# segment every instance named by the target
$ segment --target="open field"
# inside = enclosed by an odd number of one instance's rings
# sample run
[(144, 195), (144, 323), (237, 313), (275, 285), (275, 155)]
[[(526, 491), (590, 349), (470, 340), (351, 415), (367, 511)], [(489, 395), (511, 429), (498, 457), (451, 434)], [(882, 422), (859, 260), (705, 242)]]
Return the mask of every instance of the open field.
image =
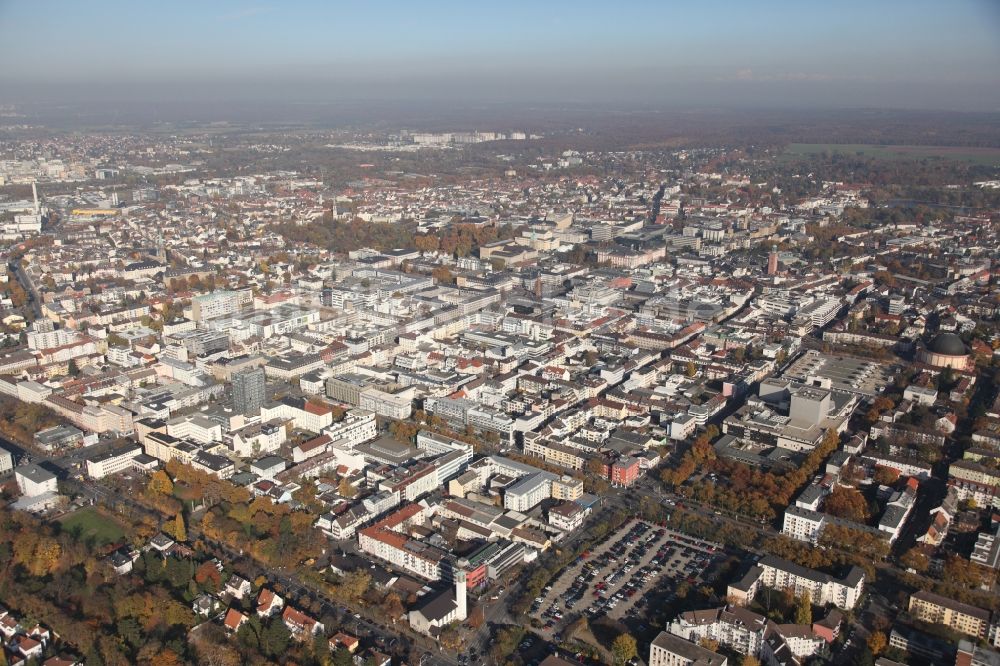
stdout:
[(839, 153), (844, 155), (887, 160), (912, 160), (935, 159), (969, 162), (980, 165), (993, 165), (1000, 164), (1000, 148), (983, 147), (902, 145), (790, 143), (784, 153), (786, 157), (802, 157), (824, 153)]
[(124, 537), (124, 533), (117, 523), (108, 518), (92, 507), (88, 507), (79, 510), (61, 519), (62, 530), (71, 534), (78, 535), (79, 540), (87, 540), (92, 539), (96, 545), (106, 545), (118, 542)]

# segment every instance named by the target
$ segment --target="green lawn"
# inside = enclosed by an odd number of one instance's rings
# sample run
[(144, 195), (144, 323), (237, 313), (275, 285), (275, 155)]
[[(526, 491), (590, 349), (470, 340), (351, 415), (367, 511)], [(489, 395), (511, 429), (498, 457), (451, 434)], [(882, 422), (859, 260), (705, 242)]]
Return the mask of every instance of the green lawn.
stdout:
[(79, 510), (65, 517), (61, 521), (63, 531), (76, 535), (79, 540), (92, 540), (96, 545), (101, 546), (118, 542), (124, 538), (124, 532), (118, 524), (105, 516), (92, 507), (88, 507)]
[(786, 157), (801, 157), (820, 154), (824, 152), (832, 154), (839, 153), (844, 155), (889, 160), (912, 160), (935, 159), (970, 162), (981, 165), (991, 165), (1000, 164), (1000, 148), (902, 145), (796, 143), (795, 143), (787, 145), (785, 152)]

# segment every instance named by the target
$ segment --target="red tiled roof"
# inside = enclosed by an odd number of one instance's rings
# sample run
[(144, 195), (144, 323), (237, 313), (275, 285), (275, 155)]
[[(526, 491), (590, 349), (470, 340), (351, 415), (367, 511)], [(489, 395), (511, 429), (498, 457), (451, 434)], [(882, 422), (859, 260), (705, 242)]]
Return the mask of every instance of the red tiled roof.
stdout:
[(224, 621), (224, 625), (228, 628), (235, 631), (247, 619), (245, 615), (236, 609), (230, 608), (227, 612)]
[(257, 608), (259, 612), (265, 612), (269, 610), (273, 604), (275, 597), (274, 592), (267, 588), (262, 588), (257, 600)]
[(312, 627), (318, 622), (297, 609), (290, 606), (286, 606), (282, 614), (283, 621), (287, 624), (291, 624), (302, 629), (311, 631)]

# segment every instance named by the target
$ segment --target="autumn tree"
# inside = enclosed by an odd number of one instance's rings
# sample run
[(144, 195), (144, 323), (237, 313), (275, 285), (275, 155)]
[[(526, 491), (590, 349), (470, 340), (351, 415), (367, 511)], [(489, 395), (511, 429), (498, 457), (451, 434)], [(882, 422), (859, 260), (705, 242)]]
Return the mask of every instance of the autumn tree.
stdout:
[(873, 475), (873, 480), (876, 484), (890, 486), (896, 483), (900, 476), (900, 472), (894, 468), (878, 465), (876, 465)]
[(206, 561), (199, 566), (195, 573), (195, 582), (204, 589), (214, 592), (221, 588), (221, 576), (216, 565), (211, 561)]
[(798, 599), (796, 604), (794, 620), (795, 624), (808, 625), (812, 625), (812, 612), (811, 595), (807, 589)]
[(476, 605), (473, 609), (468, 618), (467, 622), (470, 627), (477, 630), (485, 624), (485, 612), (482, 605)]
[(357, 494), (357, 491), (346, 476), (341, 478), (338, 484), (338, 492), (342, 497), (351, 498)]
[(900, 558), (900, 564), (904, 567), (915, 571), (922, 574), (928, 570), (930, 565), (930, 560), (920, 547), (916, 546), (906, 551)]
[[(207, 666), (240, 666), (242, 660), (240, 656), (236, 651), (226, 640), (225, 635), (215, 637), (215, 640), (198, 640), (195, 645), (198, 653), (198, 663)], [(206, 628), (212, 625), (205, 625)], [(202, 628), (201, 632), (205, 632)]]
[(187, 535), (185, 523), (183, 516), (179, 511), (175, 516), (170, 527), (169, 532), (177, 542), (187, 542)]
[(398, 594), (394, 592), (390, 592), (383, 598), (382, 609), (391, 620), (395, 624), (405, 610), (401, 600)]
[(965, 589), (973, 589), (982, 585), (986, 578), (987, 570), (978, 564), (964, 558), (957, 554), (953, 553), (946, 558), (942, 571), (942, 579), (949, 584)]
[(435, 281), (441, 284), (450, 284), (454, 283), (455, 279), (448, 267), (444, 266), (439, 266), (434, 268), (431, 274)]
[(824, 548), (843, 549), (849, 544), (850, 551), (861, 555), (872, 560), (881, 560), (889, 553), (889, 543), (879, 535), (837, 524), (830, 524), (825, 527), (820, 535), (819, 542)]
[(616, 665), (621, 666), (637, 656), (637, 644), (635, 638), (627, 633), (623, 633), (614, 639), (611, 647), (611, 651)]
[(439, 638), (440, 645), (445, 649), (455, 652), (459, 651), (463, 646), (462, 637), (455, 622), (442, 628)]
[(50, 536), (36, 532), (20, 532), (15, 538), (13, 544), (13, 561), (24, 566), (32, 576), (41, 577), (55, 572), (62, 552), (62, 548), (57, 540)]
[(423, 234), (414, 236), (414, 247), (422, 252), (433, 252), (438, 250), (439, 246), (439, 240), (437, 236), (432, 234)]
[(704, 637), (699, 640), (698, 645), (712, 652), (717, 652), (719, 648), (719, 643), (715, 639)]
[(605, 476), (605, 463), (600, 458), (592, 457), (586, 460), (584, 468), (587, 473), (597, 476)]
[(416, 436), (419, 430), (418, 426), (411, 423), (395, 420), (389, 426), (389, 430), (393, 437), (404, 442), (411, 442)]
[(358, 570), (347, 573), (342, 579), (339, 588), (348, 600), (357, 600), (361, 598), (364, 593), (369, 587), (371, 582), (371, 578), (370, 574), (363, 570)]
[(881, 414), (896, 407), (893, 400), (885, 396), (880, 396), (874, 400), (872, 406), (866, 414), (866, 418), (871, 424), (878, 420)]
[(163, 495), (171, 495), (173, 491), (173, 483), (168, 474), (163, 470), (158, 470), (152, 474), (146, 488), (151, 492)]
[(141, 650), (138, 659), (139, 662), (151, 666), (182, 666), (183, 662), (178, 654), (171, 649), (155, 645), (151, 645), (148, 651), (149, 657), (143, 658)]
[(866, 523), (869, 517), (868, 504), (864, 497), (858, 490), (844, 486), (837, 485), (825, 500), (824, 507), (825, 512), (834, 516), (861, 523)]
[(872, 653), (877, 656), (886, 648), (887, 644), (886, 635), (880, 631), (875, 631), (868, 637), (867, 644)]

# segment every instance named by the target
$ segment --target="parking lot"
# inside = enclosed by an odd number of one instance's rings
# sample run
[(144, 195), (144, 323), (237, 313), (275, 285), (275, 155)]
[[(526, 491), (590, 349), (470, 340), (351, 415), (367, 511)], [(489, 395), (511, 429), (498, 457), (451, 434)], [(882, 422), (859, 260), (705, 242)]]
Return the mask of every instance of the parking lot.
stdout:
[(683, 581), (695, 585), (716, 560), (719, 546), (642, 521), (632, 521), (563, 571), (533, 603), (531, 615), (542, 623), (542, 634), (553, 634), (582, 613), (592, 620), (606, 617), (616, 621), (635, 614), (649, 600), (651, 591), (667, 579), (675, 585)]

